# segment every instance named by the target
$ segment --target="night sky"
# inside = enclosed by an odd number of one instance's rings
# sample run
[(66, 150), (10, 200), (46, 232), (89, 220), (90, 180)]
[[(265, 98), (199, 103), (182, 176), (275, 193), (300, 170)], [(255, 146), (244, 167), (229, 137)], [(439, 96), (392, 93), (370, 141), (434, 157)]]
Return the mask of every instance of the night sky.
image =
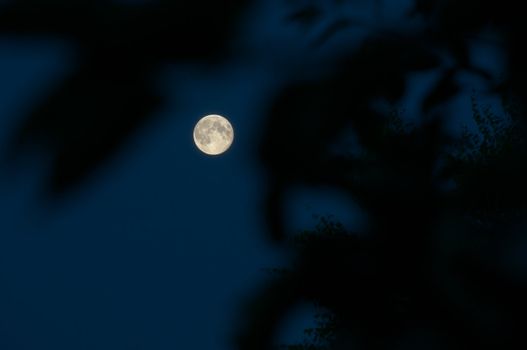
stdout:
[[(35, 199), (45, 164), (28, 162), (15, 174), (2, 174), (1, 192), (2, 224), (1, 246), (0, 348), (5, 349), (227, 349), (236, 316), (246, 295), (268, 277), (264, 269), (284, 265), (283, 255), (266, 241), (260, 212), (263, 184), (254, 154), (263, 105), (280, 78), (269, 76), (267, 62), (245, 59), (205, 72), (198, 67), (167, 67), (163, 83), (169, 96), (182, 104), (165, 106), (157, 120), (146, 127), (126, 145), (124, 150), (84, 185), (82, 189), (64, 199), (59, 208), (48, 209)], [(6, 137), (15, 120), (27, 107), (28, 101), (37, 101), (68, 69), (68, 48), (51, 40), (1, 40), (0, 67), (1, 71), (0, 98), (2, 139)], [(235, 142), (227, 153), (219, 157), (208, 157), (197, 151), (192, 140), (192, 129), (199, 118), (212, 112), (227, 116), (235, 128)], [(307, 209), (300, 212), (301, 218), (309, 220), (311, 212)], [(174, 82), (176, 73), (185, 77), (183, 82)]]
[[(175, 86), (167, 92), (184, 98), (185, 106), (176, 110), (170, 105), (160, 115), (160, 120), (145, 128), (114, 161), (102, 170), (81, 190), (65, 199), (60, 208), (47, 210), (32, 198), (37, 190), (41, 166), (32, 165), (2, 183), (1, 290), (1, 345), (3, 349), (53, 349), (180, 348), (216, 349), (224, 348), (237, 308), (245, 293), (267, 276), (261, 269), (280, 264), (280, 257), (266, 242), (258, 213), (261, 182), (251, 154), (255, 130), (251, 127), (258, 116), (259, 94), (267, 85), (260, 73), (245, 69), (230, 68), (210, 76), (196, 71), (185, 71), (189, 76), (184, 86)], [(2, 58), (2, 84), (2, 115), (14, 117), (29, 99), (38, 98), (39, 90), (48, 88), (64, 68), (64, 52), (50, 44), (29, 42), (24, 44), (2, 43)], [(199, 153), (192, 142), (192, 128), (199, 117), (212, 112), (221, 113), (229, 117), (236, 129), (236, 139), (231, 151), (220, 157), (212, 158)], [(2, 128), (7, 131), (12, 120), (2, 117)]]
[[(205, 68), (196, 63), (166, 65), (157, 83), (168, 102), (108, 160), (79, 186), (52, 204), (41, 198), (42, 182), (48, 166), (45, 155), (29, 155), (15, 168), (6, 168), (0, 175), (0, 350), (64, 349), (229, 349), (237, 318), (248, 295), (269, 278), (266, 269), (285, 265), (288, 261), (285, 252), (267, 240), (262, 207), (266, 186), (263, 169), (256, 156), (260, 133), (268, 106), (278, 90), (288, 81), (315, 79), (325, 73), (333, 58), (345, 48), (357, 44), (380, 24), (375, 18), (383, 17), (382, 26), (419, 25), (401, 20), (411, 6), (411, 1), (392, 1), (376, 14), (366, 0), (325, 6), (321, 21), (309, 32), (282, 20), (295, 4), (261, 0), (244, 13), (235, 37), (229, 43), (235, 54), (220, 64)], [(0, 37), (0, 151), (4, 151), (6, 142), (20, 119), (71, 71), (74, 60), (70, 48), (59, 40), (51, 38), (25, 39)], [(333, 215), (355, 231), (364, 225), (359, 209), (348, 197), (325, 189), (306, 190), (300, 187), (288, 200), (289, 230), (307, 229), (317, 223), (312, 214)], [(199, 152), (192, 142), (192, 130), (198, 119), (207, 114), (220, 114), (228, 118), (234, 127), (235, 137), (232, 147), (222, 156), (210, 157)], [(460, 76), (465, 90), (448, 107), (455, 111), (449, 125), (455, 135), (463, 123), (469, 123), (470, 93), (482, 85), (472, 75)], [(328, 25), (342, 16), (353, 16), (367, 24), (343, 30), (319, 48), (311, 46)], [(500, 74), (501, 55), (491, 44), (475, 44), (472, 58), (496, 75)], [(412, 104), (439, 73), (434, 71), (411, 77), (413, 87), (403, 101), (409, 120), (416, 119)], [(301, 339), (301, 330), (310, 323), (309, 311), (303, 312), (287, 328), (283, 340)]]

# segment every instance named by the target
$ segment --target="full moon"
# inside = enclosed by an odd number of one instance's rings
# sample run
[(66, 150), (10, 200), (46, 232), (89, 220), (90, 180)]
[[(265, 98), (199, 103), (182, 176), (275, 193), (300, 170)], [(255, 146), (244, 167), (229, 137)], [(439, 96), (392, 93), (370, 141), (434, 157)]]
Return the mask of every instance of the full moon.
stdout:
[(227, 119), (219, 115), (207, 115), (198, 121), (194, 129), (193, 136), (196, 146), (204, 153), (210, 155), (218, 155), (223, 153), (228, 150), (232, 143), (234, 138), (234, 132), (231, 124)]

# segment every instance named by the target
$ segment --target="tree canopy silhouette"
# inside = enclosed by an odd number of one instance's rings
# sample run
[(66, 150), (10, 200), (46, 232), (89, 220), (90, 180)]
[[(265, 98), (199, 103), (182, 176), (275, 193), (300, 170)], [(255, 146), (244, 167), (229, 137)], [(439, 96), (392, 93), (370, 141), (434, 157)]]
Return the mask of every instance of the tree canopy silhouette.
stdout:
[[(309, 330), (306, 344), (290, 345), (288, 349), (418, 349), (514, 348), (526, 346), (520, 321), (525, 311), (526, 276), (507, 263), (513, 248), (525, 231), (526, 196), (525, 99), (525, 68), (518, 63), (525, 57), (517, 48), (520, 33), (525, 33), (525, 27), (518, 15), (516, 4), (507, 1), (499, 5), (489, 1), (418, 1), (410, 16), (419, 16), (426, 23), (422, 31), (377, 32), (341, 58), (332, 74), (317, 81), (294, 83), (286, 87), (269, 110), (269, 121), (261, 146), (261, 158), (268, 170), (269, 190), (266, 211), (270, 237), (275, 241), (290, 246), (295, 257), (293, 265), (262, 290), (249, 306), (246, 321), (237, 339), (239, 349), (274, 349), (279, 323), (294, 306), (307, 300), (322, 308), (328, 316), (317, 328)], [(301, 236), (301, 245), (286, 229), (285, 200), (289, 190), (297, 185), (336, 187), (355, 201), (366, 213), (370, 225), (364, 233), (349, 232), (340, 225), (324, 220), (318, 228)], [(472, 100), (473, 116), (479, 131), (465, 131), (460, 140), (445, 133), (449, 101), (461, 93), (459, 74), (471, 72), (489, 83), (487, 93), (501, 97), (506, 116), (496, 116), (491, 108)], [(420, 103), (420, 120), (408, 130), (393, 109), (378, 106), (396, 105), (409, 89), (409, 77), (412, 73), (436, 69), (441, 74), (436, 84)], [(470, 50), (474, 40), (484, 38), (495, 41), (507, 58), (505, 76), (498, 79), (473, 63)], [(354, 139), (353, 143), (338, 143), (343, 139)]]

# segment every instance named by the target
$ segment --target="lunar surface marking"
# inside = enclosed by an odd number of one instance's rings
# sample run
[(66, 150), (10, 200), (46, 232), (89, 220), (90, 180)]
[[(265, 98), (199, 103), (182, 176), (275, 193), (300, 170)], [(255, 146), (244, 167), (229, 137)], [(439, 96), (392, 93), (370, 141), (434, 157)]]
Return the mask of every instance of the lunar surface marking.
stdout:
[(234, 133), (231, 123), (225, 118), (218, 115), (209, 115), (202, 118), (195, 126), (193, 135), (196, 146), (203, 152), (209, 155), (218, 155), (223, 153), (229, 149), (234, 139)]

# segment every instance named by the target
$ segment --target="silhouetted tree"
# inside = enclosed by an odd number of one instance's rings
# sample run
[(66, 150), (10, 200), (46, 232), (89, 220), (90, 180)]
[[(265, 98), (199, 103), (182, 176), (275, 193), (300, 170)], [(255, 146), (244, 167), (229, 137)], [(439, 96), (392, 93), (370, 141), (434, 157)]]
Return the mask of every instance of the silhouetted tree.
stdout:
[[(430, 275), (437, 273), (451, 273), (452, 264), (460, 263), (454, 259), (469, 259), (472, 267), (480, 267), (499, 266), (499, 259), (504, 257), (508, 250), (491, 252), (496, 246), (505, 242), (511, 242), (511, 236), (519, 234), (509, 226), (519, 224), (517, 220), (524, 217), (527, 203), (516, 203), (506, 200), (513, 198), (513, 194), (507, 194), (503, 187), (506, 181), (512, 178), (506, 174), (510, 170), (501, 163), (502, 159), (511, 161), (524, 159), (525, 155), (518, 158), (518, 154), (525, 152), (523, 141), (524, 130), (519, 130), (515, 120), (519, 117), (508, 101), (504, 101), (506, 116), (499, 116), (488, 106), (478, 105), (473, 98), (473, 114), (478, 130), (474, 132), (465, 129), (462, 136), (446, 153), (447, 160), (444, 168), (450, 168), (453, 182), (449, 191), (457, 206), (457, 212), (448, 214), (449, 226), (437, 233), (440, 246), (436, 247), (436, 269), (429, 271)], [(320, 222), (313, 231), (305, 231), (292, 237), (292, 243), (299, 255), (305, 254), (305, 249), (311, 245), (311, 249), (316, 249), (322, 240), (339, 237), (355, 245), (355, 250), (349, 249), (348, 253), (349, 257), (359, 254), (371, 254), (366, 250), (360, 251), (369, 237), (358, 238), (353, 232), (349, 232), (340, 224), (329, 218), (322, 217)], [(305, 340), (303, 344), (283, 345), (284, 349), (291, 350), (330, 349), (336, 340), (337, 320), (333, 312), (321, 308), (316, 300), (309, 300), (321, 309), (316, 315), (317, 326), (305, 330)], [(453, 303), (455, 298), (465, 298), (464, 303), (474, 302), (482, 314), (487, 313), (489, 307), (506, 308), (506, 302), (500, 302), (497, 306), (482, 300), (469, 300), (469, 295), (450, 295)], [(412, 127), (405, 126), (400, 117), (396, 116), (388, 124), (389, 129), (403, 136)], [(502, 333), (504, 328), (511, 327), (515, 320), (500, 314), (500, 326)], [(520, 183), (512, 184), (511, 188), (518, 190), (523, 188), (523, 180), (527, 174), (517, 174)], [(465, 277), (457, 282), (459, 287), (465, 288), (474, 282)], [(286, 278), (296, 272), (289, 270), (279, 270), (278, 278)], [(487, 180), (486, 175), (497, 171), (501, 172), (500, 179)], [(454, 240), (455, 245), (441, 244), (441, 240)], [(446, 280), (446, 287), (454, 288), (453, 280)], [(518, 307), (523, 300), (514, 300), (511, 306)], [(501, 267), (502, 271), (494, 271), (504, 276), (507, 272), (506, 267)], [(399, 307), (403, 306), (396, 298), (392, 301)], [(469, 308), (462, 311), (469, 313), (474, 311)], [(406, 304), (413, 301), (409, 299), (404, 299)], [(350, 334), (354, 334), (354, 329), (349, 329)], [(439, 276), (430, 276), (433, 280)], [(336, 267), (326, 266), (332, 270)], [(444, 275), (450, 279), (454, 276)], [(511, 160), (511, 152), (515, 154)], [(508, 313), (517, 312), (512, 309)], [(464, 293), (470, 293), (468, 289)]]
[[(296, 260), (291, 269), (264, 288), (249, 307), (246, 322), (238, 339), (239, 349), (272, 349), (280, 320), (297, 304), (307, 300), (331, 312), (331, 323), (319, 326), (320, 334), (331, 334), (326, 347), (333, 349), (415, 349), (517, 348), (526, 346), (520, 321), (525, 311), (526, 276), (512, 275), (506, 262), (516, 239), (525, 231), (526, 197), (526, 169), (524, 91), (521, 86), (526, 71), (518, 62), (525, 55), (517, 50), (519, 33), (526, 33), (516, 5), (509, 1), (497, 5), (489, 1), (417, 1), (413, 14), (422, 17), (426, 23), (425, 30), (417, 32), (377, 33), (343, 57), (332, 74), (319, 80), (291, 84), (283, 90), (270, 110), (268, 127), (262, 143), (261, 158), (268, 170), (269, 194), (266, 209), (270, 236), (274, 241), (289, 245), (284, 208), (288, 191), (297, 185), (335, 187), (355, 200), (368, 216), (369, 227), (359, 235), (328, 225), (311, 233), (305, 244), (291, 246)], [(459, 75), (467, 70), (491, 82), (489, 92), (503, 98), (509, 120), (496, 117), (491, 109), (472, 103), (478, 134), (466, 132), (459, 141), (444, 133), (445, 104), (460, 93)], [(396, 104), (408, 90), (408, 76), (413, 73), (433, 69), (441, 72), (436, 85), (421, 101), (421, 118), (415, 127), (405, 130), (378, 106)], [(470, 55), (472, 40), (488, 32), (497, 37), (509, 61), (503, 81), (493, 81), (489, 73), (473, 65)], [(304, 345), (293, 345), (290, 349), (318, 349), (317, 339)], [(342, 150), (341, 138), (355, 138), (355, 147)], [(452, 61), (445, 66), (444, 56)]]

